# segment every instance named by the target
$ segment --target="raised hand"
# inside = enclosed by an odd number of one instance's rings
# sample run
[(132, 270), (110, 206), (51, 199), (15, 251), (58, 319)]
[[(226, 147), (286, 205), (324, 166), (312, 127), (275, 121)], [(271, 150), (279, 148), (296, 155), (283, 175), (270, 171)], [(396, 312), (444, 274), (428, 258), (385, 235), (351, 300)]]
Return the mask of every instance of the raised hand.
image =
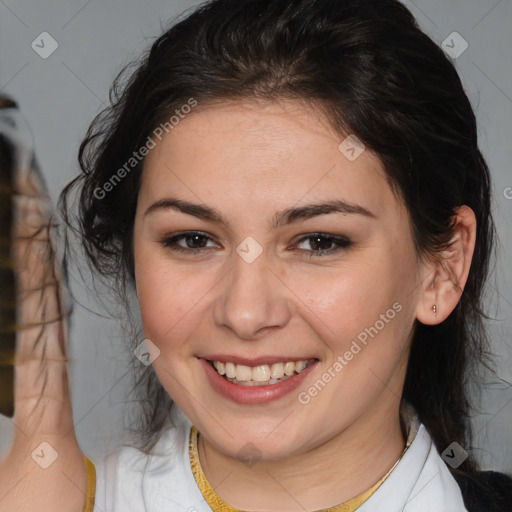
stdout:
[(66, 312), (63, 303), (64, 282), (55, 254), (55, 241), (56, 231), (52, 223), (51, 206), (41, 178), (35, 170), (22, 165), (13, 165), (12, 171), (2, 169), (3, 192), (12, 186), (12, 228), (10, 233), (0, 233), (3, 240), (12, 238), (11, 258), (16, 292), (16, 323), (14, 327), (16, 339), (14, 382), (14, 438), (8, 454), (0, 463), (0, 512), (47, 512), (53, 511), (81, 512), (85, 502), (86, 476), (84, 459), (74, 434), (67, 370), (66, 327)]

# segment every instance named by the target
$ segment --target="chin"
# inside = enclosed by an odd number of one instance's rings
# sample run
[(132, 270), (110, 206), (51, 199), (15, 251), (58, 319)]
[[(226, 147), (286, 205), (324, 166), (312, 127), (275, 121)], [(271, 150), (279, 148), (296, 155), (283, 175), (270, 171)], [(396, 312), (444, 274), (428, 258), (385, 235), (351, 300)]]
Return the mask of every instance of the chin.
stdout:
[(257, 459), (259, 461), (272, 461), (285, 459), (303, 452), (307, 450), (304, 435), (303, 429), (298, 426), (296, 432), (288, 427), (284, 436), (282, 431), (278, 432), (275, 430), (263, 430), (259, 426), (252, 427), (248, 425), (246, 429), (239, 421), (237, 428), (237, 432), (232, 432), (232, 437), (222, 429), (220, 433), (216, 427), (213, 432), (205, 431), (209, 441), (221, 452), (233, 458), (244, 461)]

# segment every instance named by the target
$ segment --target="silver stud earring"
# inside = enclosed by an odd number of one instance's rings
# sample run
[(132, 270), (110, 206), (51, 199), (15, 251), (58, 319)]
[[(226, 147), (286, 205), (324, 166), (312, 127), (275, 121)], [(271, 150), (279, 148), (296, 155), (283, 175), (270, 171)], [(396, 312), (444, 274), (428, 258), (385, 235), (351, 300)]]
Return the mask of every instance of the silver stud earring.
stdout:
[(433, 315), (436, 316), (437, 316), (437, 308), (435, 304), (432, 307)]

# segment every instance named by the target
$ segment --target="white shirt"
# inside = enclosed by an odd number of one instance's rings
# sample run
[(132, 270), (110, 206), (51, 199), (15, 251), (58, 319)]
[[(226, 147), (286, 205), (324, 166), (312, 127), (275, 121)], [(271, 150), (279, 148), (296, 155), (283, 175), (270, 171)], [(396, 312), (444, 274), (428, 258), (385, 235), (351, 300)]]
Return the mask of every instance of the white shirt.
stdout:
[[(124, 446), (96, 465), (97, 475), (96, 498), (94, 512), (211, 512), (196, 483), (189, 463), (189, 438), (191, 423), (177, 408), (173, 416), (174, 427), (165, 430), (150, 456), (132, 447)], [(425, 427), (421, 424), (412, 443), (391, 473), (370, 498), (358, 508), (358, 512), (468, 512), (464, 506), (460, 489), (436, 449)]]

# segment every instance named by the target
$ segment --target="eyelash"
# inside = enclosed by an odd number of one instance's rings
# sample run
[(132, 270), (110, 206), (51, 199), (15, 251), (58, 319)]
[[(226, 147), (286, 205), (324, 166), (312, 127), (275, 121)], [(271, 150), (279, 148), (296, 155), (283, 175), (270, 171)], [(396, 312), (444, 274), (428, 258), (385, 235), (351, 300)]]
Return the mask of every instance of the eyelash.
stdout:
[[(333, 254), (339, 251), (348, 249), (353, 243), (346, 237), (331, 235), (323, 233), (312, 233), (301, 238), (296, 244), (296, 246), (307, 240), (311, 240), (315, 238), (322, 238), (332, 243), (337, 247), (317, 251), (300, 249), (299, 250), (309, 254), (309, 258), (316, 257), (320, 257)], [(165, 238), (160, 241), (164, 248), (167, 248), (173, 251), (192, 254), (197, 254), (211, 251), (212, 247), (188, 248), (178, 245), (177, 241), (193, 236), (200, 236), (212, 240), (209, 236), (204, 233), (197, 231), (187, 231)]]

